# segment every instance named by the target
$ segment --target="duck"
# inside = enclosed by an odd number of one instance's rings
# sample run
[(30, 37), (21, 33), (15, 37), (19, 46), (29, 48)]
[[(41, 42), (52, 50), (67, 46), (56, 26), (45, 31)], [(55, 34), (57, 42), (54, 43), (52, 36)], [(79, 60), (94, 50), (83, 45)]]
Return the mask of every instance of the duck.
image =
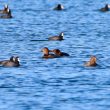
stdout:
[(91, 56), (89, 61), (87, 61), (84, 65), (88, 67), (90, 66), (95, 67), (93, 66), (97, 66), (96, 60), (98, 59), (94, 56)]
[(53, 54), (48, 53), (51, 51), (46, 47), (45, 47), (40, 51), (43, 52), (44, 56), (43, 54), (42, 58), (48, 58), (46, 59), (51, 58), (57, 58), (57, 56)]
[(63, 36), (64, 38), (64, 33), (62, 32), (57, 36), (53, 36), (48, 38), (48, 40), (60, 40), (58, 41), (64, 40)]
[(64, 6), (60, 4), (59, 4), (53, 9), (56, 10), (63, 10), (64, 8)]
[(100, 11), (104, 12), (109, 11), (110, 5), (108, 4), (106, 4), (105, 7), (101, 8)]
[(5, 3), (4, 8), (3, 10), (0, 10), (0, 14), (4, 14), (8, 13), (8, 8), (9, 10), (7, 3), (6, 5)]
[(18, 55), (17, 57), (11, 56), (9, 60), (0, 61), (0, 65), (4, 66), (5, 67), (16, 67), (20, 66), (19, 59)]
[(11, 11), (9, 8), (7, 11), (7, 13), (1, 15), (0, 18), (12, 18)]
[(50, 50), (51, 53), (52, 51), (55, 55), (60, 56), (69, 56), (69, 54), (64, 52), (62, 52), (58, 49), (52, 49), (54, 50)]
[(14, 61), (14, 66), (16, 67), (20, 66), (20, 60), (18, 56), (16, 57), (15, 57), (13, 61)]

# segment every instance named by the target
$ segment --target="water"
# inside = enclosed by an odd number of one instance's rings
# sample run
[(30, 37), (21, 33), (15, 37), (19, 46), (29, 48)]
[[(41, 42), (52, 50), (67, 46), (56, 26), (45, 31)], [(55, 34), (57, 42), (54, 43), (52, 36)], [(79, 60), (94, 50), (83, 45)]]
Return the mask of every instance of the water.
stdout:
[[(0, 110), (90, 110), (94, 109), (101, 110), (109, 110), (110, 108), (110, 69), (110, 12), (103, 13), (98, 11), (99, 8), (103, 7), (105, 4), (110, 2), (107, 0), (106, 2), (102, 0), (98, 1), (90, 0), (63, 0), (59, 1), (47, 0), (15, 0), (11, 1), (7, 0), (0, 0), (0, 5), (1, 10), (6, 2), (12, 10), (13, 19), (0, 19), (0, 60), (7, 59), (12, 55), (16, 55), (20, 57), (21, 63), (20, 61), (21, 66), (18, 68), (10, 68), (0, 67)], [(42, 54), (40, 51), (44, 47), (49, 47), (49, 49), (59, 48), (59, 49), (70, 54), (70, 57), (51, 59), (46, 60), (41, 58)], [(88, 60), (92, 54), (93, 55), (97, 56), (99, 66), (93, 67), (88, 68), (83, 66), (84, 62)], [(47, 38), (53, 35), (59, 34), (60, 32), (64, 32), (64, 36), (65, 40), (61, 41), (47, 41)], [(66, 9), (62, 11), (53, 11), (52, 9), (58, 3), (62, 3)]]

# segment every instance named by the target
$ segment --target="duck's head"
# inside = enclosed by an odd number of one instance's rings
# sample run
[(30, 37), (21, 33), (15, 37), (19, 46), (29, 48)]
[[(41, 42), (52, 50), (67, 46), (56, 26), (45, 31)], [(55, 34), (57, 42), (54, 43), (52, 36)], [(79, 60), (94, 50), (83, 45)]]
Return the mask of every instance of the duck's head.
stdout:
[(7, 4), (5, 4), (4, 7), (4, 12), (7, 13), (8, 12), (8, 8), (9, 9)]
[(17, 57), (11, 56), (10, 59), (10, 61), (15, 62), (20, 62), (18, 55)]
[(109, 9), (110, 8), (110, 4), (106, 4), (105, 7), (107, 9)]
[(52, 52), (56, 55), (61, 55), (61, 51), (58, 49), (53, 49), (55, 50), (50, 50), (50, 52)]
[(96, 66), (97, 65), (96, 60), (98, 59), (94, 56), (91, 56), (89, 61), (84, 64), (86, 66)]
[(64, 37), (64, 33), (62, 31), (59, 35), (61, 38), (62, 36), (62, 40)]
[(14, 61), (15, 60), (14, 56), (11, 56), (10, 59), (10, 61)]
[(91, 56), (90, 61), (91, 64), (96, 64), (96, 62), (97, 58), (95, 56)]
[(46, 47), (45, 47), (40, 51), (44, 53), (44, 55), (49, 55), (49, 49)]
[(15, 62), (20, 62), (20, 60), (18, 56), (16, 57), (15, 58)]
[(59, 4), (57, 6), (58, 9), (64, 9), (63, 5)]

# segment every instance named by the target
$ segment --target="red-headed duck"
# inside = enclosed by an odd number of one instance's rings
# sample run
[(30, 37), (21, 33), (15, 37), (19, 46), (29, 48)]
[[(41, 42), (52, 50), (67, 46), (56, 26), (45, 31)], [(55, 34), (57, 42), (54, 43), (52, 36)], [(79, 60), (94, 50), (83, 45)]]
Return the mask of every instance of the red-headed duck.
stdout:
[(52, 49), (54, 50), (50, 50), (50, 52), (54, 52), (55, 55), (60, 56), (69, 56), (69, 54), (64, 52), (62, 52), (58, 49)]
[(94, 56), (91, 56), (90, 61), (87, 62), (83, 65), (88, 66), (97, 66), (96, 60), (98, 59)]
[(57, 58), (57, 56), (53, 54), (48, 53), (51, 51), (46, 47), (45, 47), (40, 51), (44, 53), (42, 54), (44, 54), (42, 58)]

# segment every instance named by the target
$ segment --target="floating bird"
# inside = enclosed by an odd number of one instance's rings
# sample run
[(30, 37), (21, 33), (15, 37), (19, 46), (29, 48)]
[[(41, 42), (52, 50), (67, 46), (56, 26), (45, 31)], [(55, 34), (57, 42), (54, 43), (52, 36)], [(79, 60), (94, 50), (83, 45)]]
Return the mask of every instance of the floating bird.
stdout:
[(109, 11), (110, 5), (108, 4), (106, 4), (105, 7), (101, 8), (100, 11), (104, 12)]
[(43, 52), (44, 56), (43, 54), (42, 58), (57, 58), (57, 56), (53, 54), (48, 53), (51, 51), (46, 47), (45, 47), (40, 51)]
[(16, 57), (12, 56), (12, 58), (11, 56), (9, 60), (0, 61), (0, 65), (7, 67), (16, 67), (20, 66), (19, 61), (19, 57)]
[(48, 40), (64, 40), (63, 37), (64, 37), (64, 33), (62, 32), (57, 36), (53, 36), (48, 38)]
[(7, 11), (7, 13), (1, 15), (0, 13), (0, 18), (12, 18), (11, 11), (9, 8)]
[(69, 56), (69, 54), (64, 52), (62, 52), (58, 49), (52, 49), (54, 50), (50, 50), (50, 52), (54, 52), (55, 55), (60, 56)]
[(83, 65), (88, 66), (97, 66), (96, 60), (98, 59), (94, 56), (91, 56), (90, 61), (87, 62)]
[(59, 4), (53, 9), (56, 10), (63, 10), (64, 8), (64, 6), (60, 4)]

